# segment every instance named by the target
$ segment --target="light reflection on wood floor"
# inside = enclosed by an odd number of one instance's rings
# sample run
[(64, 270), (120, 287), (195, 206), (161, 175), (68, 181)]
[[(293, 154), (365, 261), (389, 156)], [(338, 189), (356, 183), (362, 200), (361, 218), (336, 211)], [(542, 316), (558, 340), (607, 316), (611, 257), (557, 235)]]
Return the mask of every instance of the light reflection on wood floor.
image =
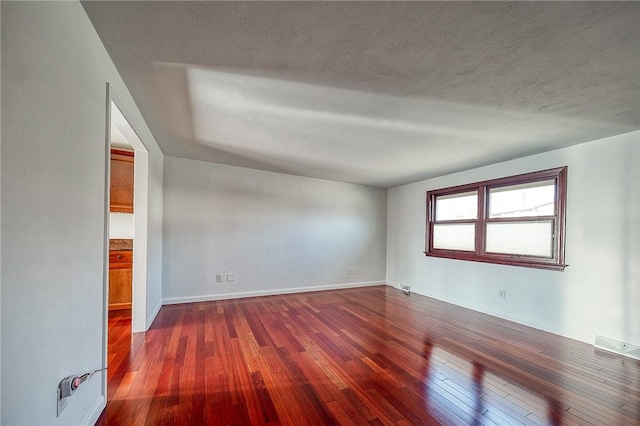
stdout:
[(364, 288), (165, 306), (148, 332), (130, 336), (130, 316), (113, 313), (110, 318), (108, 406), (97, 424), (284, 424), (291, 425), (314, 424), (522, 424), (529, 425), (640, 424), (640, 362), (596, 350), (592, 346), (414, 294), (408, 296), (388, 286)]

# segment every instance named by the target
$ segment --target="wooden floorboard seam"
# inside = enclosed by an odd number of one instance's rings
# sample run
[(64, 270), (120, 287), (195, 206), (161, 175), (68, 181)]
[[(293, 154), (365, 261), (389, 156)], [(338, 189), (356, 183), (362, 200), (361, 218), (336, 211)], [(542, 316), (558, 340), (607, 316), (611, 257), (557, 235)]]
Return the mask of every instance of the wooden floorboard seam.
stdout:
[(370, 287), (163, 306), (149, 331), (132, 335), (130, 311), (113, 311), (109, 317), (109, 338), (108, 403), (97, 425), (249, 425), (381, 424), (386, 425), (447, 424), (528, 425), (640, 425), (640, 361), (597, 350), (587, 344), (416, 294), (407, 295), (389, 286)]

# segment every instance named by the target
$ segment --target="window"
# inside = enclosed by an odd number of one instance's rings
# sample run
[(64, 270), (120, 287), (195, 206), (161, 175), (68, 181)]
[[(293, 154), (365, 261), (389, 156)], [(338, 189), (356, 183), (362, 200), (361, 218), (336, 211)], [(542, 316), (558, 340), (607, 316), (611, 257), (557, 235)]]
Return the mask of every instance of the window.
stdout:
[(565, 215), (567, 167), (559, 168), (442, 189), (427, 192), (427, 224), (426, 255), (437, 257), (557, 270), (564, 270)]

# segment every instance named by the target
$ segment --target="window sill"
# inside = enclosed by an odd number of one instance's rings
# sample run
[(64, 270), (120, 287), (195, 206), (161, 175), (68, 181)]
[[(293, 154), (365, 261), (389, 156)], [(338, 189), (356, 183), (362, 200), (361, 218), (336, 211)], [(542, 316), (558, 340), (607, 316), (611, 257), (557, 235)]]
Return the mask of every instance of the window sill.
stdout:
[(426, 256), (431, 257), (444, 258), (448, 259), (478, 262), (530, 268), (560, 271), (564, 271), (566, 264), (560, 264), (553, 260), (521, 259), (517, 257), (489, 256), (478, 256), (473, 253), (456, 253), (437, 251), (430, 252), (425, 252)]

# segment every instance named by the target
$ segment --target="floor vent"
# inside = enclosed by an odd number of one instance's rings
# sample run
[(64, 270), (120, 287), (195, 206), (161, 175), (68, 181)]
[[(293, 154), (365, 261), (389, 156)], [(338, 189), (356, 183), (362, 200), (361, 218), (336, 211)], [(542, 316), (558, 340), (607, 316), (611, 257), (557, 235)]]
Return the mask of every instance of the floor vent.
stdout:
[(616, 341), (616, 340), (600, 336), (596, 336), (595, 340), (594, 347), (616, 353), (636, 359), (640, 360), (640, 347), (632, 344)]

